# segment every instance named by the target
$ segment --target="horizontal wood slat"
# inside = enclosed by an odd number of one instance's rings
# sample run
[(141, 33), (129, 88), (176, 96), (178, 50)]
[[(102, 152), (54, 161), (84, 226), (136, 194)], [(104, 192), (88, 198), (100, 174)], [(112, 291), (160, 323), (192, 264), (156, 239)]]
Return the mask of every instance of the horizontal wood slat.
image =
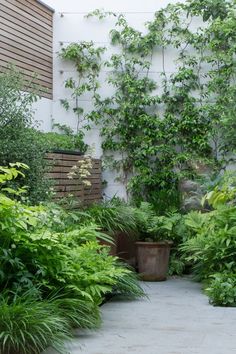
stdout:
[[(31, 61), (27, 59), (22, 58), (22, 57), (12, 53), (1, 50), (0, 55), (0, 61), (5, 62), (6, 62), (6, 57), (7, 55), (9, 59), (7, 63), (7, 64), (10, 63), (14, 64), (16, 66), (20, 67), (27, 73), (31, 75), (32, 74), (31, 67)], [(44, 81), (47, 82), (52, 83), (52, 73), (50, 72), (45, 71), (45, 69), (43, 69), (43, 65), (40, 69), (38, 66), (40, 65), (36, 64), (35, 65), (35, 73), (39, 74), (39, 78)]]
[(90, 195), (85, 196), (86, 201), (92, 201), (93, 202), (101, 200), (100, 195), (98, 194), (94, 194), (96, 195), (92, 195), (88, 196)]
[[(26, 13), (37, 18), (41, 21), (49, 26), (51, 26), (52, 22), (52, 17), (48, 11), (48, 13), (44, 11), (45, 9), (42, 5), (41, 8), (36, 7), (36, 1), (24, 0), (7, 0), (7, 3), (12, 5), (20, 10), (22, 10)], [(37, 5), (39, 5), (38, 2)]]
[(40, 95), (48, 98), (52, 98), (52, 87), (53, 81), (52, 58), (53, 32), (52, 24), (53, 18), (53, 12), (35, 0), (0, 0), (0, 67), (1, 71), (8, 67), (10, 63), (13, 64), (23, 72), (26, 79), (30, 81), (33, 73), (37, 73), (37, 77), (33, 83), (40, 85)]
[(55, 197), (58, 198), (65, 198), (71, 195), (73, 195), (75, 197), (82, 197), (84, 196), (83, 191), (73, 191), (73, 193), (71, 192), (57, 192)]
[(22, 21), (25, 18), (43, 27), (49, 31), (49, 32), (52, 31), (52, 24), (47, 24), (41, 21), (42, 20), (35, 15), (37, 14), (30, 14), (25, 11), (24, 10), (24, 9), (11, 4), (8, 0), (1, 0), (1, 3), (0, 10), (4, 7), (18, 13), (22, 16)]
[(38, 69), (36, 70), (40, 69), (44, 72), (48, 73), (49, 77), (52, 77), (51, 66), (52, 65), (49, 61), (48, 65), (49, 66), (45, 65), (45, 61), (41, 59), (41, 61), (39, 58), (38, 63), (35, 59), (37, 58), (32, 54), (32, 55), (28, 53), (24, 53), (19, 49), (15, 48), (13, 49), (10, 45), (3, 43), (2, 44), (0, 39), (1, 53), (1, 54), (9, 57), (10, 58), (15, 59), (19, 61), (22, 61), (30, 65), (32, 64), (32, 61), (34, 61), (34, 66)]
[[(71, 167), (77, 162), (85, 159), (86, 158), (82, 155), (77, 155), (74, 153), (70, 155), (69, 150), (68, 153), (56, 153), (58, 152), (52, 153), (47, 153), (46, 158), (51, 165), (56, 166), (68, 167), (68, 164), (69, 162)], [(93, 159), (92, 157), (92, 167), (99, 168), (101, 167), (101, 161), (98, 159)], [(66, 166), (63, 164), (66, 163)]]
[[(54, 180), (54, 185), (62, 186), (65, 185), (78, 185), (79, 180), (74, 178), (75, 179), (69, 179), (65, 177), (60, 179), (58, 179), (58, 178)], [(101, 182), (100, 177), (100, 174), (99, 177), (90, 177), (90, 180), (92, 180), (94, 185), (102, 183)], [(53, 179), (55, 178), (53, 173), (49, 173), (50, 176), (47, 175), (48, 178), (52, 178)]]
[[(71, 171), (71, 167), (75, 164), (70, 165), (72, 166), (54, 166), (53, 168), (53, 172), (56, 173), (56, 172), (63, 173), (69, 173)], [(93, 167), (92, 171), (90, 171), (94, 174), (98, 174), (99, 175), (101, 171), (101, 169), (99, 167), (95, 168)]]
[[(40, 78), (40, 74), (38, 77), (32, 79), (32, 74), (34, 73), (27, 71), (29, 70), (21, 69), (22, 72), (27, 81), (32, 82), (40, 87), (41, 87), (40, 91), (43, 97), (45, 93), (45, 97), (48, 96), (52, 97), (52, 82), (47, 82), (44, 80)], [(0, 60), (0, 71), (2, 71), (9, 67), (9, 64), (11, 63), (13, 64), (14, 62), (10, 60), (9, 61), (9, 62), (5, 62)], [(26, 87), (26, 91), (30, 91), (27, 89)]]
[(52, 14), (53, 10), (50, 10), (45, 4), (45, 6), (34, 0), (13, 0), (15, 1), (19, 4), (20, 2), (23, 6), (24, 4), (28, 5), (29, 3), (31, 4), (30, 9), (34, 10), (33, 11), (38, 13), (45, 18), (46, 18), (51, 21), (52, 19)]
[(35, 18), (31, 18), (25, 17), (25, 13), (19, 13), (19, 11), (17, 11), (17, 12), (12, 9), (7, 7), (0, 4), (1, 17), (8, 19), (11, 23), (14, 19), (14, 22), (18, 24), (22, 23), (22, 19), (24, 22), (24, 27), (27, 28), (31, 28), (33, 27), (38, 32), (40, 36), (44, 36), (47, 38), (51, 38), (53, 35), (53, 31), (51, 26), (48, 26), (48, 28), (46, 28), (42, 25), (40, 21), (39, 22), (35, 22)]
[(54, 191), (61, 192), (63, 192), (78, 191), (82, 190), (82, 186), (77, 184), (78, 185), (59, 185), (53, 186)]
[(1, 31), (1, 25), (0, 28), (0, 48), (4, 48), (8, 50), (9, 51), (16, 53), (22, 53), (22, 57), (26, 57), (33, 60), (32, 61), (32, 62), (36, 62), (43, 63), (48, 70), (48, 67), (51, 71), (52, 65), (52, 58), (51, 53), (46, 52), (46, 54), (36, 46), (31, 46), (27, 43), (30, 46), (27, 46), (21, 43), (19, 43), (15, 37), (9, 37), (9, 35), (3, 31)]
[[(72, 154), (56, 153), (48, 153), (47, 155), (47, 159), (53, 159), (55, 161), (74, 161), (79, 161), (81, 158), (81, 156), (76, 154)], [(101, 161), (98, 159), (94, 159), (93, 157), (93, 163), (96, 163), (101, 164)]]
[[(58, 173), (48, 172), (50, 173), (46, 173), (46, 177), (54, 180), (56, 185), (62, 185), (66, 184), (71, 185), (75, 185), (80, 182), (78, 181), (80, 180), (73, 178), (75, 179), (68, 179), (67, 174), (68, 173)], [(91, 177), (91, 175), (88, 179), (93, 183), (100, 183), (100, 174), (98, 174), (96, 175)]]
[(81, 182), (79, 178), (68, 179), (68, 174), (73, 166), (79, 161), (84, 159), (84, 157), (79, 155), (74, 155), (59, 153), (47, 153), (46, 159), (49, 165), (49, 171), (45, 176), (53, 181), (55, 195), (53, 199), (57, 200), (73, 195), (74, 197), (78, 197), (78, 205), (80, 204), (87, 205), (94, 202), (100, 201), (102, 198), (101, 168), (101, 161), (98, 159), (92, 159), (92, 164), (93, 166), (90, 172), (91, 174), (87, 179), (91, 182), (91, 186), (86, 186)]
[(5, 32), (6, 35), (8, 33), (13, 36), (22, 42), (24, 41), (29, 45), (33, 45), (38, 47), (36, 48), (39, 48), (43, 50), (47, 53), (52, 51), (52, 42), (43, 43), (36, 39), (37, 38), (32, 38), (32, 36), (31, 35), (18, 30), (19, 29), (10, 26), (10, 22), (7, 26), (2, 20), (0, 15), (0, 22), (1, 30)]
[(40, 37), (40, 32), (36, 30), (31, 26), (26, 26), (22, 27), (22, 23), (16, 23), (16, 22), (13, 16), (11, 20), (5, 19), (2, 15), (3, 13), (0, 14), (0, 19), (1, 27), (14, 34), (16, 33), (17, 36), (20, 36), (20, 33), (27, 36), (29, 41), (33, 40), (38, 41), (39, 45), (42, 45), (43, 48), (50, 49), (52, 48), (52, 35), (50, 36), (43, 34)]
[[(71, 160), (66, 159), (62, 157), (60, 159), (56, 160), (53, 158), (49, 157), (47, 158), (48, 162), (54, 166), (64, 166), (62, 167), (70, 166), (70, 167), (75, 163), (80, 160), (78, 158), (79, 155), (75, 156), (75, 159), (73, 159), (73, 156), (75, 155), (70, 155)], [(96, 168), (100, 168), (101, 166), (101, 164), (99, 160), (97, 160), (93, 159), (93, 167)], [(62, 156), (61, 154), (60, 156)]]

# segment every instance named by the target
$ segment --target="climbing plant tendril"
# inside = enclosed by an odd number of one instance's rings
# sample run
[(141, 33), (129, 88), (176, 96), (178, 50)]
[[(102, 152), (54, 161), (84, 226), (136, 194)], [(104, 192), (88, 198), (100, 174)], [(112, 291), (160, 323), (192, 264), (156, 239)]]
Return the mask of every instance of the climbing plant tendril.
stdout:
[[(236, 145), (235, 133), (236, 91), (235, 85), (236, 63), (235, 57), (236, 47), (236, 3), (232, 0), (191, 0), (184, 3), (172, 4), (154, 14), (154, 19), (146, 24), (146, 33), (144, 34), (129, 25), (124, 15), (119, 15), (96, 10), (86, 17), (96, 16), (104, 21), (107, 16), (116, 16), (116, 26), (110, 31), (111, 44), (120, 48), (120, 54), (114, 54), (105, 62), (101, 63), (101, 55), (105, 48), (91, 47), (99, 60), (95, 70), (96, 84), (93, 88), (93, 100), (94, 108), (86, 118), (100, 125), (104, 154), (108, 166), (119, 171), (121, 180), (125, 183), (127, 189), (137, 201), (144, 199), (151, 201), (158, 205), (172, 195), (173, 204), (177, 203), (176, 192), (179, 179), (186, 175), (193, 178), (195, 174), (194, 164), (200, 161), (211, 165), (213, 169), (222, 169), (231, 161)], [(115, 92), (106, 98), (99, 96), (98, 82), (101, 65), (109, 72), (107, 80)], [(166, 56), (170, 48), (174, 49), (177, 55), (174, 73), (170, 74), (166, 71)], [(87, 69), (85, 64), (90, 56), (89, 52), (79, 61), (73, 57), (79, 76), (84, 68), (90, 73), (91, 63)], [(162, 59), (160, 70), (161, 74), (158, 78), (153, 75), (152, 68), (157, 52)], [(79, 81), (79, 87), (71, 85), (74, 97), (84, 86)]]

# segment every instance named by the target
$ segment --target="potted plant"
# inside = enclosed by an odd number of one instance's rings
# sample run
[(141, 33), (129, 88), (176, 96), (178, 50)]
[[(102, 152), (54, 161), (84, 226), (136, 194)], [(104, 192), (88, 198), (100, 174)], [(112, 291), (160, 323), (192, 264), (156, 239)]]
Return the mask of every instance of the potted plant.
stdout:
[(180, 218), (179, 214), (174, 213), (163, 216), (157, 216), (152, 209), (152, 206), (148, 203), (142, 203), (139, 210), (137, 210), (137, 219), (139, 220), (140, 226), (139, 240), (136, 244), (137, 252), (137, 264), (139, 273), (141, 273), (141, 279), (148, 281), (161, 281), (166, 280), (168, 270), (170, 251), (173, 241), (172, 232), (176, 222)]
[[(119, 256), (121, 258), (127, 261), (129, 261), (130, 248), (134, 251), (135, 247), (131, 247), (132, 237), (128, 237), (136, 227), (136, 222), (134, 214), (131, 207), (123, 203), (116, 200), (111, 200), (111, 201), (94, 204), (88, 207), (87, 212), (91, 218), (94, 223), (96, 223), (101, 230), (111, 236), (114, 242), (107, 242), (101, 241), (102, 244), (110, 246), (111, 248), (110, 254)], [(135, 253), (132, 258), (135, 259)], [(134, 240), (133, 243), (134, 246)]]

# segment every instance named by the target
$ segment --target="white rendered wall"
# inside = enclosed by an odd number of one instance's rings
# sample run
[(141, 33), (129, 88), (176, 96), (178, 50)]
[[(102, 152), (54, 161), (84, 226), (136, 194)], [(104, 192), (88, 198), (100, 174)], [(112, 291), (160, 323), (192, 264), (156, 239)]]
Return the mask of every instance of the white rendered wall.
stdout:
[[(100, 21), (96, 18), (84, 19), (85, 14), (98, 8), (106, 11), (119, 12), (125, 13), (129, 23), (137, 29), (145, 32), (144, 24), (153, 18), (155, 12), (170, 3), (175, 3), (179, 1), (175, 0), (147, 0), (143, 1), (133, 0), (88, 0), (84, 1), (74, 0), (44, 0), (44, 3), (50, 6), (55, 10), (54, 19), (54, 65), (53, 100), (51, 110), (47, 102), (44, 109), (42, 109), (45, 99), (38, 106), (38, 115), (43, 122), (41, 126), (43, 130), (50, 130), (52, 125), (52, 119), (56, 122), (69, 125), (75, 129), (77, 122), (74, 114), (66, 112), (60, 103), (60, 99), (70, 98), (69, 91), (65, 90), (64, 85), (65, 79), (70, 76), (76, 75), (74, 68), (70, 65), (64, 63), (58, 56), (58, 52), (61, 48), (61, 44), (67, 45), (72, 42), (77, 42), (83, 40), (92, 41), (99, 46), (104, 46), (108, 49), (105, 55), (107, 58), (116, 49), (110, 45), (109, 32), (114, 27), (115, 19), (110, 18)], [(108, 197), (118, 195), (125, 198), (126, 194), (124, 186), (116, 181), (112, 173), (108, 172), (104, 172), (104, 179), (109, 182), (105, 192)], [(93, 127), (87, 134), (85, 139), (88, 144), (95, 147), (95, 156), (100, 158), (102, 154), (101, 145), (101, 140), (99, 136), (99, 128)], [(158, 81), (162, 67), (162, 60), (159, 52), (153, 57), (153, 65), (151, 71), (153, 77)], [(170, 52), (166, 52), (165, 59), (165, 71), (168, 73), (174, 72), (175, 68), (173, 60), (177, 53)], [(101, 72), (102, 84), (102, 95), (109, 96), (111, 90), (105, 81), (106, 77), (106, 72)], [(81, 99), (79, 105), (84, 107), (85, 111), (92, 108), (89, 95), (84, 95)]]
[(53, 104), (52, 100), (45, 98), (40, 98), (36, 103), (35, 102), (33, 106), (35, 121), (37, 122), (38, 126), (39, 129), (46, 132), (50, 132), (52, 129), (52, 114)]

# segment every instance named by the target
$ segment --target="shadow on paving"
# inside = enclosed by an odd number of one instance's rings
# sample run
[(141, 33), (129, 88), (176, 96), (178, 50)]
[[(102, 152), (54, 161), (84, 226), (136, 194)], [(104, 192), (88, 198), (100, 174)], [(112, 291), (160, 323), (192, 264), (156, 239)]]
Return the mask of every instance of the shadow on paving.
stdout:
[[(146, 354), (236, 354), (236, 338), (235, 334), (236, 322), (236, 308), (223, 308), (211, 306), (208, 302), (208, 298), (202, 293), (200, 284), (194, 282), (189, 278), (173, 278), (163, 282), (143, 283), (144, 288), (150, 298), (133, 301), (125, 301), (114, 298), (101, 307), (103, 323), (100, 329), (95, 331), (76, 331), (76, 337), (66, 345), (71, 354), (85, 353), (90, 354), (124, 354), (129, 353)], [(55, 351), (48, 351), (44, 354), (51, 354)]]

